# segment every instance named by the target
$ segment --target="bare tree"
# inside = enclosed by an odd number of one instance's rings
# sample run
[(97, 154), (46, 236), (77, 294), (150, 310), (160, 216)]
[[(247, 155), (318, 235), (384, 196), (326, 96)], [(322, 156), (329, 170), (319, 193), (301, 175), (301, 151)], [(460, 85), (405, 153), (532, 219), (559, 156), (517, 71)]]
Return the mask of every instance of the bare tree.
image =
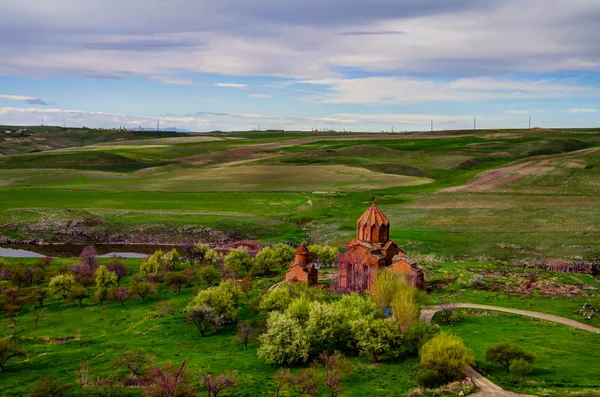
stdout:
[(247, 347), (253, 333), (253, 330), (250, 321), (241, 321), (238, 325), (238, 330), (237, 339), (238, 343), (244, 344), (245, 350), (247, 350)]
[(438, 306), (441, 318), (443, 324), (447, 325), (456, 318), (456, 312), (457, 304), (451, 300), (446, 298), (442, 300)]
[(339, 393), (343, 392), (341, 385), (342, 378), (348, 367), (346, 359), (341, 353), (336, 351), (332, 353), (326, 352), (321, 353), (319, 357), (322, 362), (325, 369), (325, 386), (329, 389), (331, 397), (337, 397)]
[(123, 366), (130, 370), (130, 376), (135, 378), (144, 365), (152, 361), (153, 357), (146, 354), (143, 350), (139, 349), (134, 349), (123, 352), (120, 356), (113, 364), (116, 367)]
[(234, 387), (238, 385), (235, 373), (225, 374), (213, 375), (209, 373), (200, 371), (201, 378), (200, 381), (202, 387), (208, 391), (208, 397), (218, 397), (220, 392), (227, 388)]

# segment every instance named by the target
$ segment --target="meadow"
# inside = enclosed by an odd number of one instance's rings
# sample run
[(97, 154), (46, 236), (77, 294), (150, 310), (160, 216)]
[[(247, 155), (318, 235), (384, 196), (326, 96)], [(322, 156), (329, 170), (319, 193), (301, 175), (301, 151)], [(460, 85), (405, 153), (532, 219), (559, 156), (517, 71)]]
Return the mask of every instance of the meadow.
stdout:
[[(392, 237), (413, 254), (432, 254), (446, 258), (469, 259), (488, 258), (504, 260), (528, 257), (596, 258), (599, 254), (597, 246), (600, 230), (598, 152), (600, 132), (585, 130), (514, 130), (384, 134), (274, 132), (220, 133), (194, 135), (141, 132), (135, 133), (112, 132), (112, 141), (103, 141), (101, 132), (79, 131), (32, 130), (32, 138), (56, 135), (66, 148), (41, 151), (31, 145), (29, 154), (15, 153), (0, 157), (0, 234), (13, 240), (40, 240), (65, 243), (63, 236), (46, 225), (54, 220), (72, 220), (83, 224), (87, 218), (102, 221), (102, 236), (89, 229), (79, 243), (109, 241), (147, 229), (158, 239), (169, 239), (170, 233), (174, 244), (185, 242), (175, 231), (178, 225), (195, 225), (214, 230), (221, 238), (300, 242), (306, 240), (342, 246), (353, 235), (354, 223), (370, 202), (375, 199), (392, 223)], [(468, 185), (487, 173), (492, 180), (480, 185)], [(65, 143), (65, 134), (80, 137)], [(190, 240), (204, 237), (191, 235)]]

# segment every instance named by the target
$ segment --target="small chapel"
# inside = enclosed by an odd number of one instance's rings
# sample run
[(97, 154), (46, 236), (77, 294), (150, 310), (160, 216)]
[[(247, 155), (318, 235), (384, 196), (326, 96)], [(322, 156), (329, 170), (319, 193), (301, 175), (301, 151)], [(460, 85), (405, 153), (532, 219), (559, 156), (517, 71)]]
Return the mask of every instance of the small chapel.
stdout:
[(295, 259), (290, 263), (288, 272), (286, 274), (286, 281), (292, 283), (298, 283), (300, 282), (305, 283), (309, 286), (314, 285), (318, 283), (318, 271), (319, 265), (315, 255), (311, 254), (304, 242), (297, 247), (295, 254)]
[(420, 289), (426, 289), (423, 271), (417, 264), (409, 259), (404, 251), (389, 238), (390, 222), (374, 202), (357, 221), (357, 231), (356, 238), (349, 242), (347, 251), (338, 257), (339, 277), (339, 286), (344, 289), (360, 291), (372, 291), (372, 285), (378, 270), (383, 269), (398, 274), (404, 274), (413, 287)]

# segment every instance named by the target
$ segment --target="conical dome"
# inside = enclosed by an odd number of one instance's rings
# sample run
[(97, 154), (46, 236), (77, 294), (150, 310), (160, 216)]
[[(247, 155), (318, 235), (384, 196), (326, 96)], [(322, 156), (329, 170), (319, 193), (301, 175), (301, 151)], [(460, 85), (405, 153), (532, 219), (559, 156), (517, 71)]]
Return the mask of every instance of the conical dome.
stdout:
[(357, 239), (372, 243), (386, 243), (389, 239), (389, 232), (390, 224), (388, 219), (374, 203), (373, 203), (357, 221)]
[(309, 263), (310, 259), (310, 253), (305, 243), (301, 243), (296, 250), (295, 255), (295, 263), (298, 264), (305, 266)]

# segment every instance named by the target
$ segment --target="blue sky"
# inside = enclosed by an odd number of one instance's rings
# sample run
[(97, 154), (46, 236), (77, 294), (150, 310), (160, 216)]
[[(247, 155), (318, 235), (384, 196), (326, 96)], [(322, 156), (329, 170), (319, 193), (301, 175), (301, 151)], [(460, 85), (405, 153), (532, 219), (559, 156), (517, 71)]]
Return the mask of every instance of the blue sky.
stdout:
[(427, 130), (433, 118), (436, 129), (471, 128), (475, 116), (481, 128), (525, 128), (531, 115), (535, 127), (587, 127), (600, 125), (600, 4), (599, 0), (309, 0), (294, 2), (282, 0), (85, 0), (0, 0), (0, 124), (40, 124), (42, 116), (48, 124), (99, 127), (153, 127), (160, 118), (162, 126), (202, 131), (265, 128), (363, 130)]

